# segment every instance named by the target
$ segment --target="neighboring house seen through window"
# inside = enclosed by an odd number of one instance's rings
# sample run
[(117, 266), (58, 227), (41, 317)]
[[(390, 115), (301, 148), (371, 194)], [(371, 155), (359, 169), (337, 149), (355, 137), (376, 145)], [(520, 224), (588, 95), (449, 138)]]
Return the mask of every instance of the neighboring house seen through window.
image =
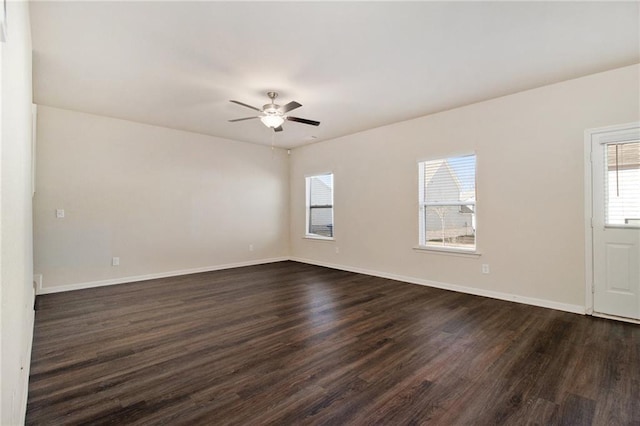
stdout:
[(333, 225), (333, 174), (324, 174), (306, 177), (306, 235), (310, 237), (321, 238), (333, 238), (334, 234)]
[(476, 155), (467, 155), (427, 161), (419, 163), (419, 227), (420, 231), (419, 240), (420, 246), (431, 248), (441, 248), (465, 251), (476, 251), (476, 188), (475, 184), (476, 166)]

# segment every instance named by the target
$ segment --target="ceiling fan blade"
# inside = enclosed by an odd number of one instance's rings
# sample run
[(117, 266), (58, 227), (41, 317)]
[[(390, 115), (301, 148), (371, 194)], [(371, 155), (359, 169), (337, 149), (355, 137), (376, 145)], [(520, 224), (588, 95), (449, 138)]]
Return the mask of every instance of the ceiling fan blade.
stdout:
[(281, 113), (285, 113), (300, 107), (302, 106), (301, 104), (295, 101), (292, 101), (288, 103), (280, 108)]
[(283, 130), (282, 126), (279, 126), (273, 129), (275, 132), (279, 132), (283, 131)]
[(247, 120), (258, 118), (260, 117), (255, 116), (253, 117), (248, 117), (235, 119), (227, 120), (230, 122), (235, 122)]
[(296, 122), (302, 123), (315, 126), (317, 126), (321, 123), (318, 121), (310, 120), (302, 118), (288, 116), (287, 115), (286, 120)]
[(252, 109), (257, 111), (262, 112), (262, 110), (247, 104), (234, 100), (230, 100), (230, 102), (235, 103), (242, 106)]

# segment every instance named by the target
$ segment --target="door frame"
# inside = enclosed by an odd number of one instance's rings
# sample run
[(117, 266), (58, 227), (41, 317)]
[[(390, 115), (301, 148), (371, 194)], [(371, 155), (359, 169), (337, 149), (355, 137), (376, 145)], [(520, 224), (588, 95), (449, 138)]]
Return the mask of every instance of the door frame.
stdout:
[(585, 314), (640, 324), (640, 322), (632, 319), (608, 315), (594, 312), (594, 282), (593, 259), (593, 224), (592, 220), (593, 212), (593, 193), (592, 170), (592, 143), (595, 138), (604, 133), (623, 132), (632, 130), (640, 127), (640, 122), (629, 123), (589, 129), (585, 130), (584, 135), (584, 194), (585, 220), (584, 224), (585, 240)]

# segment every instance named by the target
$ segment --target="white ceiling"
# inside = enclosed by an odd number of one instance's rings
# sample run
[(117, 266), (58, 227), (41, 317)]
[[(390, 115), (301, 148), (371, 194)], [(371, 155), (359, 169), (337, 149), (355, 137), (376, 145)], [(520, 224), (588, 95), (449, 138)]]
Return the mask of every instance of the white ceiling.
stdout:
[(283, 132), (275, 133), (275, 146), (292, 147), (332, 138), (556, 82), (640, 62), (640, 10), (638, 2), (214, 2), (32, 2), (31, 13), (34, 56), (34, 103), (48, 105), (254, 143), (271, 144), (273, 132), (256, 120), (230, 123), (226, 120), (254, 115), (254, 111), (229, 102), (230, 98), (259, 107), (268, 102), (265, 91), (277, 90), (281, 105), (294, 99), (304, 105), (290, 115), (321, 121), (319, 128), (286, 121)]

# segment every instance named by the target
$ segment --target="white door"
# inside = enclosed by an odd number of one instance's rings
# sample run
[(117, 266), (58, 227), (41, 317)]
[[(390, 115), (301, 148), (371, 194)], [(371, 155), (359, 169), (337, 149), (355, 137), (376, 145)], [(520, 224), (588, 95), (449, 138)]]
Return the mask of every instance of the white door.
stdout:
[(640, 319), (640, 125), (635, 125), (607, 131), (591, 133), (592, 195), (593, 287), (593, 311), (597, 313), (635, 319)]

